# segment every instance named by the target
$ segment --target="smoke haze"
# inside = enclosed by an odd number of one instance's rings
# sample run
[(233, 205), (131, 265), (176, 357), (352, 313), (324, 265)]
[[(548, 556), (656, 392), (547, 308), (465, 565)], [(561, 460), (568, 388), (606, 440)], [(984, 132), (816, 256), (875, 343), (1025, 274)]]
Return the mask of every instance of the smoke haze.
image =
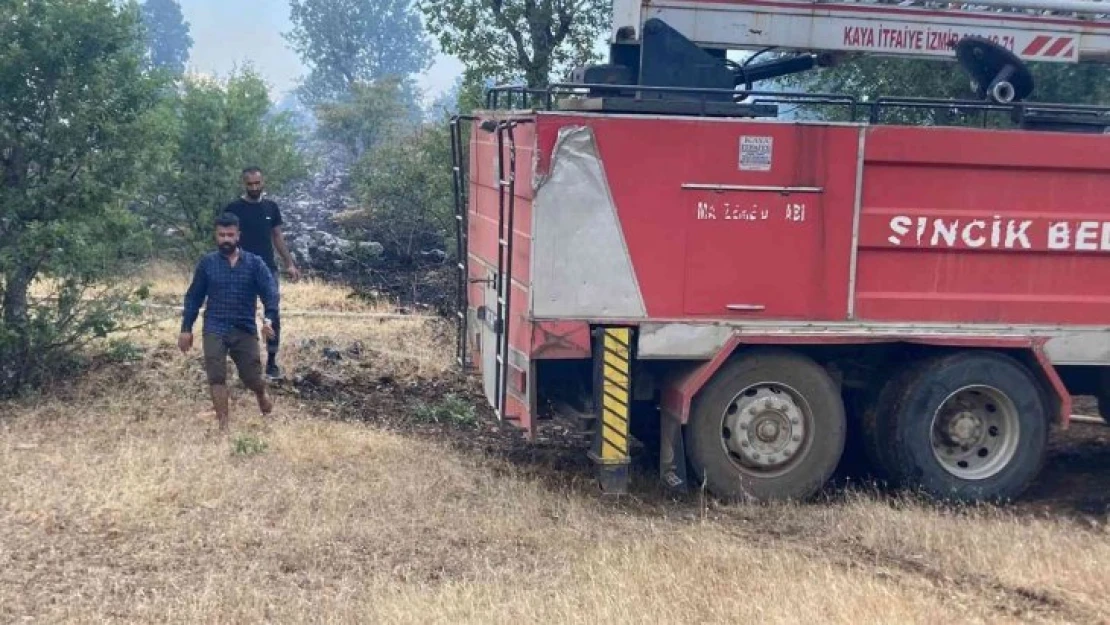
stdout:
[[(275, 99), (282, 99), (297, 83), (297, 79), (306, 72), (297, 55), (288, 46), (283, 36), (292, 26), (289, 20), (289, 5), (287, 0), (181, 0), (180, 4), (194, 41), (189, 62), (189, 70), (197, 72), (225, 76), (237, 66), (250, 62), (273, 87)], [(431, 99), (450, 88), (462, 71), (462, 65), (454, 58), (438, 53), (432, 66), (424, 76), (419, 77), (418, 83), (426, 92), (427, 99)]]

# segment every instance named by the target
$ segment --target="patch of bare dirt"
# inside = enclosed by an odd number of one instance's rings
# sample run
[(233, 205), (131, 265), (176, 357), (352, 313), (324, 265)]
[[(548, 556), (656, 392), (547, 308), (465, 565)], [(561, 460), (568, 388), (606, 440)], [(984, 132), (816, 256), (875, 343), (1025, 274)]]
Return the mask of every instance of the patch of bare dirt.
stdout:
[[(569, 481), (590, 480), (592, 467), (585, 455), (584, 440), (560, 423), (545, 422), (538, 429), (534, 440), (528, 441), (518, 426), (498, 420), (475, 380), (456, 370), (428, 377), (406, 369), (372, 349), (353, 344), (346, 347), (315, 349), (316, 359), (297, 358), (302, 364), (294, 370), (288, 380), (277, 387), (279, 393), (321, 403), (325, 416), (342, 420), (363, 422), (385, 430), (445, 442), (454, 449), (507, 462), (518, 472), (523, 468), (530, 475), (554, 485), (564, 485)], [(315, 346), (301, 346), (301, 351), (314, 350)]]
[(1110, 490), (1105, 486), (1110, 475), (1110, 427), (1103, 424), (1077, 423), (1073, 422), (1067, 430), (1057, 429), (1053, 431), (1050, 440), (1048, 457), (1040, 477), (1018, 505), (1024, 509), (1033, 513), (1066, 514), (1080, 518), (1092, 517), (1105, 518), (1110, 511)]

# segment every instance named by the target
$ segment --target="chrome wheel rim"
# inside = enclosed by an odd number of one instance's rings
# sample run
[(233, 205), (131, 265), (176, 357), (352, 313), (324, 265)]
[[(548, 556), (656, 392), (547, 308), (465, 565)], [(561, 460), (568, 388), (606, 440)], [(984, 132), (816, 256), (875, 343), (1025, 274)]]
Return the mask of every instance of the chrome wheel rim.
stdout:
[(947, 472), (956, 477), (967, 480), (985, 480), (997, 475), (1011, 462), (1016, 454), (1020, 435), (1020, 422), (1016, 406), (1010, 398), (997, 389), (983, 385), (970, 385), (951, 393), (933, 414), (930, 430), (931, 445), (934, 457)]
[(771, 477), (789, 471), (808, 449), (813, 429), (813, 420), (809, 406), (797, 391), (785, 385), (765, 382), (752, 385), (735, 395), (726, 407), (722, 416), (721, 431), (722, 445), (732, 463), (744, 472), (763, 477)]

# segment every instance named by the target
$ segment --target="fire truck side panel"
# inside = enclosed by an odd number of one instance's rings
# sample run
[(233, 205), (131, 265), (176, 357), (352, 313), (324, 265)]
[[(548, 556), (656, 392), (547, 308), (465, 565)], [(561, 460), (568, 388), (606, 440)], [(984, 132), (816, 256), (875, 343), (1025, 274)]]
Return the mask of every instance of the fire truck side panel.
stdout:
[(1110, 248), (1110, 142), (1103, 136), (947, 129), (878, 127), (867, 130), (856, 293), (856, 316), (863, 321), (1104, 325), (1110, 304), (1110, 264), (1105, 261)]
[[(697, 129), (702, 143), (701, 160), (708, 166), (704, 174), (681, 180), (667, 179), (667, 187), (684, 187), (673, 200), (682, 213), (673, 230), (685, 233), (685, 285), (681, 311), (672, 311), (685, 316), (742, 319), (842, 319), (847, 315), (849, 271), (858, 133), (856, 128), (738, 124), (726, 131), (708, 124)], [(765, 174), (744, 172), (736, 162), (746, 138), (764, 142), (774, 165)], [(672, 315), (665, 297), (649, 297), (654, 309)], [(618, 198), (633, 187), (630, 181), (623, 177), (616, 186)], [(691, 184), (721, 185), (729, 190), (691, 188)], [(720, 166), (731, 158), (731, 167)]]
[[(540, 171), (554, 175), (538, 193), (536, 272), (536, 317), (640, 319), (644, 318), (781, 319), (845, 319), (847, 314), (850, 254), (860, 129), (846, 126), (794, 125), (731, 120), (690, 120), (629, 116), (598, 117), (546, 114), (539, 117)], [(570, 294), (577, 299), (549, 298), (560, 305), (549, 305), (547, 293)], [(574, 136), (581, 147), (566, 149), (566, 136)], [(613, 211), (616, 219), (596, 218)], [(592, 259), (589, 263), (578, 262), (583, 255)], [(574, 197), (579, 203), (558, 202)]]

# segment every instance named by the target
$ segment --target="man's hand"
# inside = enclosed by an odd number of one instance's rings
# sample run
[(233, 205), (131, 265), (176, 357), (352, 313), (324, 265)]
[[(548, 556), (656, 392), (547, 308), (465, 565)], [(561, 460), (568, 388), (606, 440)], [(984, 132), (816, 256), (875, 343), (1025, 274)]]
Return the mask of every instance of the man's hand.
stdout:
[(190, 332), (183, 332), (179, 335), (178, 346), (183, 353), (187, 353), (192, 348), (193, 342), (193, 334)]
[(290, 263), (288, 266), (288, 271), (291, 281), (296, 282), (300, 280), (301, 274), (299, 270), (295, 264)]
[(272, 339), (275, 335), (272, 325), (271, 321), (267, 319), (264, 324), (262, 328), (262, 332), (263, 336), (267, 341)]

